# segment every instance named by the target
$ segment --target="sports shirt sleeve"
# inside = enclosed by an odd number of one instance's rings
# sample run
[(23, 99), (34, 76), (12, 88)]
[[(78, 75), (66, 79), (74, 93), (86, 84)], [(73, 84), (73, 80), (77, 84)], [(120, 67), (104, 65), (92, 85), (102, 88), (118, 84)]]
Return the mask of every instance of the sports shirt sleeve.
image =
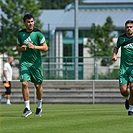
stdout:
[(8, 67), (6, 62), (4, 65), (4, 66), (3, 70), (7, 71), (7, 67)]
[(128, 41), (130, 38), (127, 38), (125, 34), (124, 34), (120, 36), (119, 36), (116, 44), (116, 48), (118, 48), (118, 49), (122, 46), (124, 42)]
[(46, 43), (46, 40), (44, 36), (40, 31), (38, 34), (40, 44)]

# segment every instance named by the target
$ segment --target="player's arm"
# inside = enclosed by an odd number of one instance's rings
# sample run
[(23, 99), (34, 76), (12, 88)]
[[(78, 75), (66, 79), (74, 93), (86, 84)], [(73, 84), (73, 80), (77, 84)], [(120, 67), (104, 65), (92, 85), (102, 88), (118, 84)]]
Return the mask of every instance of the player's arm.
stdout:
[(38, 46), (33, 45), (35, 44), (29, 43), (28, 42), (28, 47), (32, 49), (36, 49), (42, 51), (47, 51), (48, 49), (48, 47), (46, 43), (42, 43), (42, 45)]
[(22, 52), (22, 51), (26, 51), (26, 47), (28, 47), (26, 45), (22, 45), (22, 46), (19, 44), (18, 43), (16, 47), (17, 51)]
[(44, 43), (40, 46), (35, 46), (35, 49), (43, 51), (47, 51), (48, 49), (48, 47), (46, 43)]
[(47, 51), (48, 49), (48, 47), (44, 36), (38, 29), (38, 33), (37, 37), (38, 35), (39, 44), (37, 46), (30, 42), (28, 44), (28, 48), (34, 49), (42, 51)]
[(19, 36), (19, 34), (17, 40), (16, 50), (20, 52), (25, 51), (26, 51), (27, 46), (25, 45), (27, 44), (22, 44), (20, 40), (21, 40)]
[(114, 47), (112, 59), (114, 61), (118, 60), (117, 59), (118, 48), (116, 47)]
[(7, 75), (7, 71), (5, 70), (3, 70), (3, 74), (6, 80), (6, 82), (8, 82)]

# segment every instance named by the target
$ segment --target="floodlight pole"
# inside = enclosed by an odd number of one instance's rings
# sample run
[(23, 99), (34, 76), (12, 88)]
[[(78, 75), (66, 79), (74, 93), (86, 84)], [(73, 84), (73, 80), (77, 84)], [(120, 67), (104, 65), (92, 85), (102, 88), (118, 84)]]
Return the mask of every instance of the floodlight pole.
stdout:
[(0, 26), (1, 30), (1, 36), (2, 50), (2, 55), (3, 61), (2, 59), (3, 64), (2, 64), (4, 68), (4, 42), (5, 38), (4, 27), (3, 17), (2, 12), (0, 7), (0, 17), (1, 21), (0, 19), (1, 23), (1, 28)]
[(78, 80), (78, 54), (79, 50), (78, 41), (78, 0), (75, 0), (75, 12), (74, 16), (75, 28), (75, 43), (74, 47), (75, 53), (75, 80)]

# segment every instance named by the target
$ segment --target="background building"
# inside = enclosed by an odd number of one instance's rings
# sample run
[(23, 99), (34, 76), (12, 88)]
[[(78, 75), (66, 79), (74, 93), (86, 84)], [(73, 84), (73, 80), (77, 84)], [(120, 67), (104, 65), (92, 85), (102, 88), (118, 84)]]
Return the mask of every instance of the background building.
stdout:
[[(66, 9), (60, 10), (41, 10), (42, 14), (41, 13), (40, 19), (43, 24), (43, 28), (45, 36), (48, 41), (49, 47), (48, 56), (43, 60), (44, 66), (45, 79), (57, 79), (75, 79), (75, 70), (79, 71), (78, 72), (78, 79), (92, 79), (92, 75), (95, 75), (94, 79), (99, 79), (98, 75), (101, 73), (105, 73), (113, 69), (117, 65), (119, 69), (119, 59), (113, 66), (109, 66), (106, 68), (101, 66), (99, 62), (94, 59), (88, 52), (88, 46), (86, 48), (87, 40), (90, 36), (90, 29), (93, 23), (101, 26), (106, 22), (107, 17), (111, 17), (113, 23), (116, 27), (113, 34), (115, 34), (114, 43), (120, 34), (124, 32), (124, 24), (127, 19), (132, 19), (133, 15), (133, 7), (132, 9), (133, 1), (131, 0), (122, 0), (118, 1), (111, 0), (107, 1), (103, 0), (85, 0), (82, 2), (79, 0), (78, 11), (77, 23), (78, 27), (78, 50), (76, 50), (77, 55), (75, 58), (75, 6), (72, 2), (64, 8)], [(18, 63), (14, 63), (17, 67), (15, 69), (16, 74), (14, 74), (16, 78), (19, 74), (18, 70)], [(75, 69), (75, 61), (78, 57), (78, 69)], [(2, 70), (3, 62), (2, 56), (0, 61), (1, 65), (0, 71)], [(3, 48), (3, 42), (2, 45)]]
[[(68, 4), (64, 10), (42, 10), (42, 14), (40, 17), (43, 23), (43, 28), (45, 32), (45, 35), (49, 41), (50, 46), (49, 50), (50, 50), (49, 56), (52, 57), (56, 57), (56, 61), (54, 60), (55, 61), (57, 65), (51, 67), (61, 70), (64, 69), (70, 70), (74, 70), (74, 62), (73, 57), (75, 56), (74, 45), (75, 41), (74, 34), (75, 26), (74, 19), (74, 15), (75, 9), (73, 4)], [(89, 31), (92, 24), (93, 22), (97, 25), (101, 25), (102, 26), (105, 22), (107, 17), (109, 16), (113, 19), (113, 23), (116, 27), (114, 33), (116, 37), (115, 42), (120, 33), (124, 31), (124, 27), (125, 21), (126, 21), (133, 18), (133, 6), (132, 8), (133, 1), (129, 0), (121, 0), (117, 2), (118, 1), (111, 0), (107, 1), (103, 0), (87, 0), (82, 3), (79, 4), (78, 9), (78, 27), (79, 33), (78, 44), (79, 48), (78, 55), (80, 57), (90, 57), (90, 54), (88, 53), (88, 49), (83, 46), (86, 45), (87, 39), (89, 36)], [(78, 64), (79, 79), (85, 78), (92, 73), (93, 66), (92, 68), (91, 66), (90, 73), (86, 73), (87, 68), (88, 70), (88, 64), (86, 68), (84, 64), (87, 62), (91, 64), (89, 65), (97, 65), (95, 64), (94, 63), (94, 59), (82, 58), (78, 60), (79, 66)], [(64, 57), (68, 57), (67, 60), (70, 64), (69, 66), (67, 63), (67, 68), (64, 64), (66, 60), (65, 59)], [(60, 74), (63, 75), (63, 71), (60, 71)], [(74, 75), (74, 72), (69, 75)], [(104, 67), (102, 71), (105, 71)], [(73, 58), (68, 58), (71, 57)]]

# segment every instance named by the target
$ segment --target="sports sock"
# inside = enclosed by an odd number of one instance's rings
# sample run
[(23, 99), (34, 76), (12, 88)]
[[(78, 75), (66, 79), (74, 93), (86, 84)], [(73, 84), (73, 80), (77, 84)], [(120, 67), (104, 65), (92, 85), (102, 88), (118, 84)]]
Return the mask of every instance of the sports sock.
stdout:
[(7, 99), (7, 104), (10, 104), (10, 99)]
[(129, 110), (127, 111), (132, 111), (133, 113), (133, 105), (129, 105)]
[(25, 105), (25, 108), (29, 108), (27, 109), (30, 110), (30, 104), (29, 99), (28, 101), (24, 101)]
[(40, 108), (41, 110), (42, 106), (42, 99), (40, 100), (38, 100), (37, 108)]

